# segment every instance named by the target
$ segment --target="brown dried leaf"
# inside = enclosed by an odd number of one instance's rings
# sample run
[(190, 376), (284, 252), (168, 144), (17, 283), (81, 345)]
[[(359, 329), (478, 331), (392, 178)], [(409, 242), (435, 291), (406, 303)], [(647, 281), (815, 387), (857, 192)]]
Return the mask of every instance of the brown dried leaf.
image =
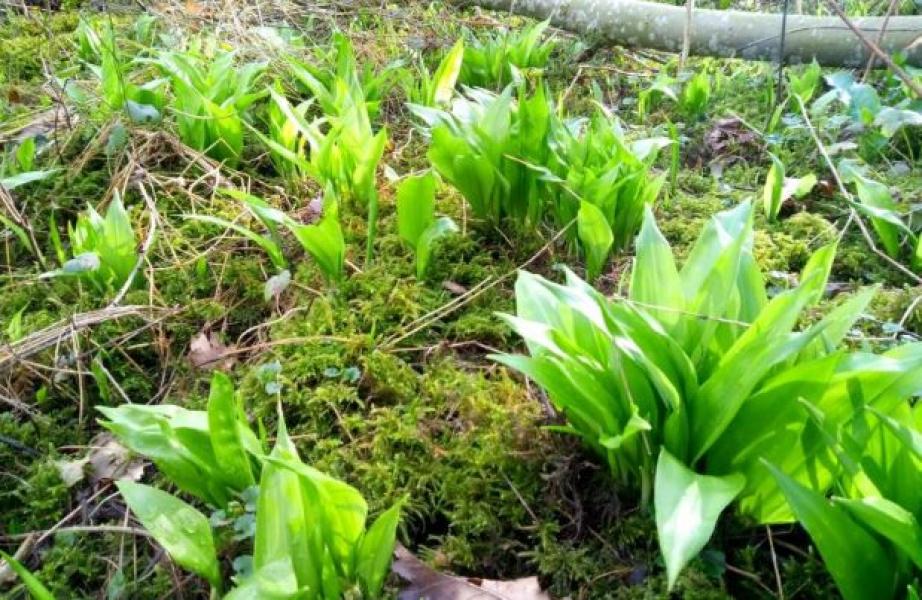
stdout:
[(537, 577), (530, 577), (507, 581), (502, 581), (451, 576), (435, 571), (416, 557), (399, 543), (395, 549), (395, 559), (391, 566), (392, 571), (410, 584), (397, 595), (399, 600), (495, 600), (550, 600), (550, 596), (541, 590)]
[(210, 370), (217, 369), (228, 370), (233, 366), (235, 359), (233, 353), (234, 347), (225, 345), (214, 332), (207, 332), (203, 331), (191, 340), (188, 356), (193, 367)]
[(136, 481), (140, 479), (143, 474), (144, 464), (142, 460), (138, 458), (132, 459), (129, 451), (115, 440), (111, 434), (104, 433), (95, 437), (90, 446), (92, 451), (86, 456), (79, 459), (68, 461), (56, 461), (55, 465), (63, 482), (70, 487), (86, 479), (93, 485), (105, 482), (126, 478)]

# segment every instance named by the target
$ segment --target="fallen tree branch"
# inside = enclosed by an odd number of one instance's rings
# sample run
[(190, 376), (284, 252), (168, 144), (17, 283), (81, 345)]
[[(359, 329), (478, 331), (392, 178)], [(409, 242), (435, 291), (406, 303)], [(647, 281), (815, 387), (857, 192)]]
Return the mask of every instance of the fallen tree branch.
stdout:
[[(686, 19), (686, 7), (636, 0), (469, 0), (474, 4), (487, 8), (550, 20), (554, 26), (590, 37), (604, 43), (681, 53)], [(753, 60), (778, 61), (782, 15), (724, 10), (699, 9), (694, 11), (690, 32), (690, 54), (702, 56), (733, 57)], [(788, 64), (816, 61), (822, 65), (855, 67), (864, 66), (873, 52), (850, 35), (850, 27), (835, 16), (823, 17), (788, 14), (783, 60)], [(879, 47), (884, 53), (905, 52), (909, 65), (922, 66), (922, 44), (914, 44), (922, 35), (922, 17), (893, 16), (853, 18), (850, 23), (866, 37), (875, 37), (884, 31)]]

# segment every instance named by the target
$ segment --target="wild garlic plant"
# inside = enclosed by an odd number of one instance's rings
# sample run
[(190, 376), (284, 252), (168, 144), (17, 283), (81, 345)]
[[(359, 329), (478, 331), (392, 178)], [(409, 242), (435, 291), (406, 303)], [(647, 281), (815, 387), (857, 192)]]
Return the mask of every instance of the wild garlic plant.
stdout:
[(561, 118), (555, 105), (548, 99), (546, 87), (540, 84), (531, 95), (523, 84), (497, 95), (483, 90), (468, 90), (455, 99), (449, 111), (411, 104), (411, 108), (428, 126), (431, 139), (428, 157), (438, 176), (459, 190), (471, 207), (474, 216), (491, 224), (511, 223), (521, 228), (533, 228), (549, 220), (557, 230), (569, 227), (567, 239), (587, 255), (590, 278), (599, 274), (611, 250), (624, 250), (639, 227), (645, 207), (655, 202), (665, 178), (653, 176), (652, 169), (659, 150), (673, 143), (667, 137), (629, 141), (617, 119), (601, 108), (588, 120)]
[(835, 253), (834, 244), (818, 249), (805, 266), (797, 286), (770, 297), (753, 256), (752, 206), (745, 202), (710, 219), (680, 270), (648, 207), (637, 242), (628, 298), (609, 300), (569, 271), (562, 286), (523, 271), (516, 285), (517, 313), (503, 318), (524, 338), (529, 356), (501, 355), (494, 358), (535, 380), (567, 419), (566, 428), (606, 460), (614, 479), (623, 487), (639, 491), (642, 505), (652, 506), (671, 588), (682, 569), (708, 542), (721, 512), (730, 504), (757, 523), (782, 523), (795, 517), (779, 484), (766, 467), (766, 462), (776, 465), (791, 479), (822, 493), (834, 486), (843, 472), (819, 438), (811, 413), (817, 413), (831, 430), (851, 427), (863, 406), (889, 415), (922, 388), (922, 344), (908, 344), (879, 355), (843, 349), (842, 341), (873, 297), (875, 288), (864, 289), (811, 325), (797, 329), (806, 311), (822, 297)]
[(173, 92), (172, 108), (177, 122), (179, 136), (186, 145), (230, 166), (236, 166), (242, 156), (248, 108), (255, 102), (265, 96), (266, 92), (257, 86), (266, 67), (266, 63), (256, 62), (238, 64), (235, 52), (215, 49), (197, 40), (187, 51), (162, 51), (153, 61), (169, 81)]
[(345, 243), (339, 217), (339, 203), (332, 187), (328, 187), (322, 201), (321, 213), (313, 223), (302, 223), (278, 209), (273, 207), (265, 200), (254, 195), (230, 188), (222, 188), (218, 190), (222, 194), (238, 200), (255, 219), (265, 227), (265, 233), (259, 233), (244, 225), (209, 215), (186, 214), (187, 219), (221, 226), (236, 232), (265, 251), (278, 272), (285, 278), (291, 278), (287, 269), (288, 263), (284, 255), (281, 229), (288, 230), (317, 264), (329, 284), (336, 284), (341, 281), (344, 271)]
[(517, 80), (521, 71), (545, 69), (556, 44), (554, 37), (545, 38), (544, 34), (549, 25), (549, 21), (543, 21), (517, 29), (500, 29), (485, 35), (474, 35), (469, 31), (459, 78), (461, 83), (468, 86), (492, 89), (501, 89)]
[(221, 373), (214, 374), (207, 412), (191, 411), (168, 405), (150, 406), (125, 405), (102, 410), (110, 420), (103, 423), (136, 452), (152, 459), (168, 480), (214, 507), (220, 507), (243, 488), (258, 482), (251, 574), (225, 578), (209, 517), (187, 502), (155, 487), (126, 480), (117, 481), (117, 487), (134, 515), (177, 564), (210, 583), (213, 597), (234, 600), (257, 598), (339, 600), (345, 596), (379, 598), (392, 557), (402, 502), (398, 502), (367, 525), (368, 505), (358, 490), (303, 463), (288, 433), (280, 410), (275, 447), (267, 454), (247, 424), (229, 378)]
[(889, 414), (860, 404), (850, 424), (837, 427), (826, 420), (824, 414), (807, 406), (818, 436), (841, 465), (842, 476), (833, 487), (830, 498), (785, 474), (781, 464), (765, 463), (777, 481), (798, 521), (811, 537), (843, 597), (848, 600), (916, 598), (922, 590), (922, 453), (922, 404), (894, 403)]
[[(93, 206), (88, 206), (85, 212), (80, 214), (74, 224), (68, 224), (68, 237), (70, 244), (70, 260), (52, 223), (52, 240), (58, 258), (62, 266), (58, 269), (42, 274), (41, 278), (60, 277), (75, 277), (89, 282), (100, 292), (116, 291), (126, 284), (134, 271), (138, 261), (138, 241), (130, 219), (119, 194), (115, 192), (103, 218)], [(136, 274), (136, 279), (142, 275)]]

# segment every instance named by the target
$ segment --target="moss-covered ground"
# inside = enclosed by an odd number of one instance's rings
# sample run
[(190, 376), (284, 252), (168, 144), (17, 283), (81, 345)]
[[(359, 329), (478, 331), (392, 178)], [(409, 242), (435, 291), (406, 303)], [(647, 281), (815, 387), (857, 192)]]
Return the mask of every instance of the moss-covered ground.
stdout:
[[(440, 243), (426, 279), (416, 280), (413, 260), (396, 235), (392, 187), (383, 171), (406, 173), (425, 167), (425, 142), (413, 129), (398, 86), (385, 97), (380, 120), (388, 124), (392, 137), (379, 178), (383, 206), (373, 263), (364, 262), (365, 218), (352, 207), (344, 210), (350, 272), (338, 289), (330, 290), (308, 257), (295, 259), (291, 285), (277, 301), (265, 302), (262, 286), (270, 270), (266, 256), (243, 240), (182, 217), (196, 208), (233, 219), (237, 206), (205, 192), (208, 175), (163, 144), (146, 144), (158, 127), (129, 127), (127, 144), (107, 150), (113, 115), (81, 114), (46, 159), (63, 169), (54, 177), (15, 192), (50, 262), (54, 254), (49, 222), (62, 231), (87, 204), (100, 205), (128, 166), (154, 178), (161, 229), (144, 265), (145, 285), (130, 291), (121, 304), (159, 307), (155, 317), (110, 320), (62, 341), (0, 373), (0, 548), (14, 553), (29, 533), (64, 527), (27, 551), (24, 560), (59, 598), (206, 598), (205, 586), (169, 564), (146, 538), (91, 529), (125, 522), (125, 509), (110, 483), (87, 476), (76, 482), (62, 481), (62, 465), (92, 453), (100, 432), (93, 406), (166, 401), (201, 408), (210, 374), (189, 364), (191, 339), (207, 329), (235, 351), (225, 363), (243, 392), (249, 417), (274, 432), (279, 400), (304, 461), (356, 485), (375, 512), (409, 494), (399, 538), (405, 545), (442, 570), (503, 580), (535, 574), (556, 598), (660, 598), (667, 594), (651, 516), (608, 478), (603, 464), (572, 439), (545, 429), (557, 421), (537, 388), (486, 358), (492, 350), (520, 350), (520, 343), (494, 314), (514, 310), (513, 275), (520, 264), (553, 278), (560, 263), (581, 269), (581, 260), (559, 245), (546, 245), (554, 232), (521, 236), (465, 223), (465, 234)], [(674, 120), (683, 141), (676, 184), (665, 189), (655, 207), (661, 227), (681, 257), (709, 216), (748, 197), (760, 197), (768, 161), (763, 142), (733, 149), (733, 159), (708, 154), (703, 141), (718, 119), (736, 115), (757, 129), (766, 125), (776, 73), (771, 65), (695, 59), (693, 69), (709, 71), (718, 84), (703, 116), (684, 120), (669, 101), (657, 102), (641, 123), (634, 106), (657, 71), (675, 71), (673, 58), (590, 47), (575, 60), (564, 39), (544, 76), (574, 114), (590, 110), (595, 97), (612, 105), (632, 135), (665, 134)], [(781, 527), (770, 533), (733, 518), (723, 523), (708, 548), (682, 576), (674, 595), (682, 598), (767, 597), (778, 594), (773, 554), (785, 597), (828, 598), (836, 591), (802, 531)], [(86, 78), (76, 57), (74, 32), (81, 16), (97, 17), (93, 7), (70, 4), (57, 11), (0, 15), (0, 138), (10, 138), (58, 100), (52, 76)], [(335, 26), (350, 33), (362, 61), (379, 66), (449, 46), (464, 26), (487, 29), (501, 23), (518, 26), (522, 20), (434, 3), (340, 8), (290, 15), (290, 24), (321, 45)], [(0, 344), (107, 304), (108, 297), (72, 279), (39, 279), (42, 268), (13, 235), (0, 236)], [(900, 336), (922, 334), (922, 309), (906, 312), (921, 293), (912, 280), (873, 253), (854, 226), (841, 240), (833, 274), (837, 293), (824, 302), (837, 303), (860, 285), (882, 286), (853, 343), (881, 347)], [(793, 203), (775, 224), (757, 217), (756, 257), (779, 285), (802, 267), (813, 249), (836, 238), (847, 216), (840, 196), (817, 192)], [(235, 175), (294, 211), (305, 208), (316, 190), (285, 194), (259, 148), (252, 146)], [(903, 158), (887, 148), (867, 160), (904, 202), (919, 202), (919, 177), (891, 166)], [(801, 131), (784, 144), (782, 159), (795, 170), (829, 176), (812, 139)], [(630, 255), (614, 258), (599, 284), (612, 291), (622, 285)], [(439, 192), (439, 211), (465, 222), (461, 197), (445, 185)], [(146, 231), (143, 200), (131, 185), (124, 195), (137, 231)], [(208, 18), (176, 17), (160, 25), (170, 34), (208, 26)], [(118, 11), (112, 21), (127, 37), (138, 15)], [(8, 583), (0, 583), (0, 596), (25, 597)], [(281, 384), (281, 394), (266, 392), (267, 376)], [(288, 240), (287, 255), (299, 257), (294, 240)], [(657, 166), (669, 170), (668, 155)]]

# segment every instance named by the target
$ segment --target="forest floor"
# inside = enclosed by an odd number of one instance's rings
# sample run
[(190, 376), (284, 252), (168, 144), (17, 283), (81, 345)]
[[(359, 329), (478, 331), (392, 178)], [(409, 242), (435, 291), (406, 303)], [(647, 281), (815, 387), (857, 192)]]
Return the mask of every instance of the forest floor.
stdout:
[[(366, 219), (361, 208), (343, 206), (348, 273), (334, 292), (326, 288), (320, 269), (288, 239), (292, 276), (289, 287), (267, 302), (263, 284), (271, 273), (265, 254), (240, 237), (183, 217), (191, 212), (238, 219), (239, 204), (213, 191), (226, 180), (255, 191), (292, 214), (308, 212), (318, 187), (290, 190), (252, 138), (234, 170), (183, 147), (170, 124), (138, 125), (106, 110), (77, 111), (61, 93), (64, 80), (91, 80), (79, 57), (76, 33), (81, 18), (112, 24), (130, 47), (139, 46), (142, 26), (155, 28), (151, 44), (167, 45), (185, 35), (210, 35), (246, 60), (267, 60), (274, 69), (282, 52), (307, 56), (339, 30), (350, 37), (361, 65), (380, 72), (439, 55), (461, 35), (482, 36), (523, 25), (523, 19), (438, 4), (299, 6), (279, 3), (188, 3), (152, 5), (153, 25), (133, 7), (100, 14), (89, 5), (0, 16), (0, 137), (10, 147), (30, 133), (47, 141), (40, 167), (58, 169), (51, 177), (15, 189), (15, 198), (49, 264), (44, 268), (9, 230), (0, 235), (0, 343), (7, 345), (58, 324), (63, 327), (41, 350), (22, 357), (0, 356), (0, 549), (17, 552), (59, 598), (206, 598), (205, 585), (172, 565), (148, 538), (104, 528), (129, 522), (111, 479), (141, 467), (112, 451), (111, 439), (96, 423), (99, 405), (168, 402), (201, 409), (213, 367), (232, 373), (252, 420), (275, 432), (277, 402), (305, 462), (349, 482), (363, 493), (373, 514), (408, 494), (398, 540), (433, 566), (460, 575), (504, 579), (536, 575), (552, 596), (579, 598), (652, 598), (665, 596), (666, 582), (651, 516), (610, 480), (605, 466), (573, 438), (546, 429), (559, 420), (538, 388), (487, 358), (490, 353), (524, 348), (496, 313), (514, 313), (514, 280), (520, 267), (557, 279), (560, 264), (583, 272), (583, 260), (557, 241), (551, 228), (526, 234), (484, 226), (469, 218), (462, 197), (447, 185), (439, 186), (437, 212), (453, 217), (462, 230), (437, 244), (429, 271), (421, 281), (395, 227), (394, 178), (426, 167), (427, 142), (415, 126), (396, 76), (388, 79), (377, 119), (391, 136), (378, 172), (381, 208), (373, 261), (364, 261)], [(790, 104), (767, 134), (775, 106), (776, 65), (692, 58), (687, 71), (708, 73), (712, 88), (705, 107), (693, 117), (662, 96), (640, 115), (637, 102), (662, 74), (676, 74), (675, 56), (582, 44), (565, 32), (554, 32), (558, 43), (542, 76), (570, 115), (590, 114), (598, 101), (620, 117), (629, 137), (680, 135), (677, 170), (667, 149), (655, 169), (675, 173), (655, 204), (659, 225), (681, 258), (708, 217), (749, 197), (760, 201), (772, 150), (795, 176), (816, 173), (819, 187), (802, 198), (789, 200), (774, 223), (756, 215), (755, 257), (771, 281), (783, 288), (803, 267), (812, 250), (839, 237), (850, 216), (802, 115)], [(706, 551), (681, 575), (675, 594), (683, 598), (835, 597), (835, 589), (805, 534), (795, 526), (765, 529), (731, 516), (718, 529)], [(119, 304), (134, 311), (114, 319), (111, 297), (76, 279), (37, 277), (56, 265), (52, 229), (60, 236), (87, 204), (104, 208), (115, 190), (122, 193), (141, 246), (156, 218), (157, 234), (144, 250), (144, 285), (128, 291)], [(919, 280), (871, 249), (866, 235), (852, 225), (842, 234), (828, 292), (819, 310), (840, 302), (861, 286), (875, 283), (880, 289), (850, 343), (878, 349), (922, 335)], [(836, 153), (859, 160), (905, 207), (922, 203), (919, 139), (903, 134), (882, 141), (850, 123), (846, 108), (816, 124), (821, 140)], [(595, 285), (609, 292), (622, 290), (631, 255), (614, 255)], [(73, 334), (66, 329), (74, 315), (108, 309), (96, 323)], [(880, 91), (899, 88), (884, 72), (871, 76)], [(13, 589), (12, 581), (0, 582), (0, 596)], [(149, 465), (143, 477), (157, 480)]]

